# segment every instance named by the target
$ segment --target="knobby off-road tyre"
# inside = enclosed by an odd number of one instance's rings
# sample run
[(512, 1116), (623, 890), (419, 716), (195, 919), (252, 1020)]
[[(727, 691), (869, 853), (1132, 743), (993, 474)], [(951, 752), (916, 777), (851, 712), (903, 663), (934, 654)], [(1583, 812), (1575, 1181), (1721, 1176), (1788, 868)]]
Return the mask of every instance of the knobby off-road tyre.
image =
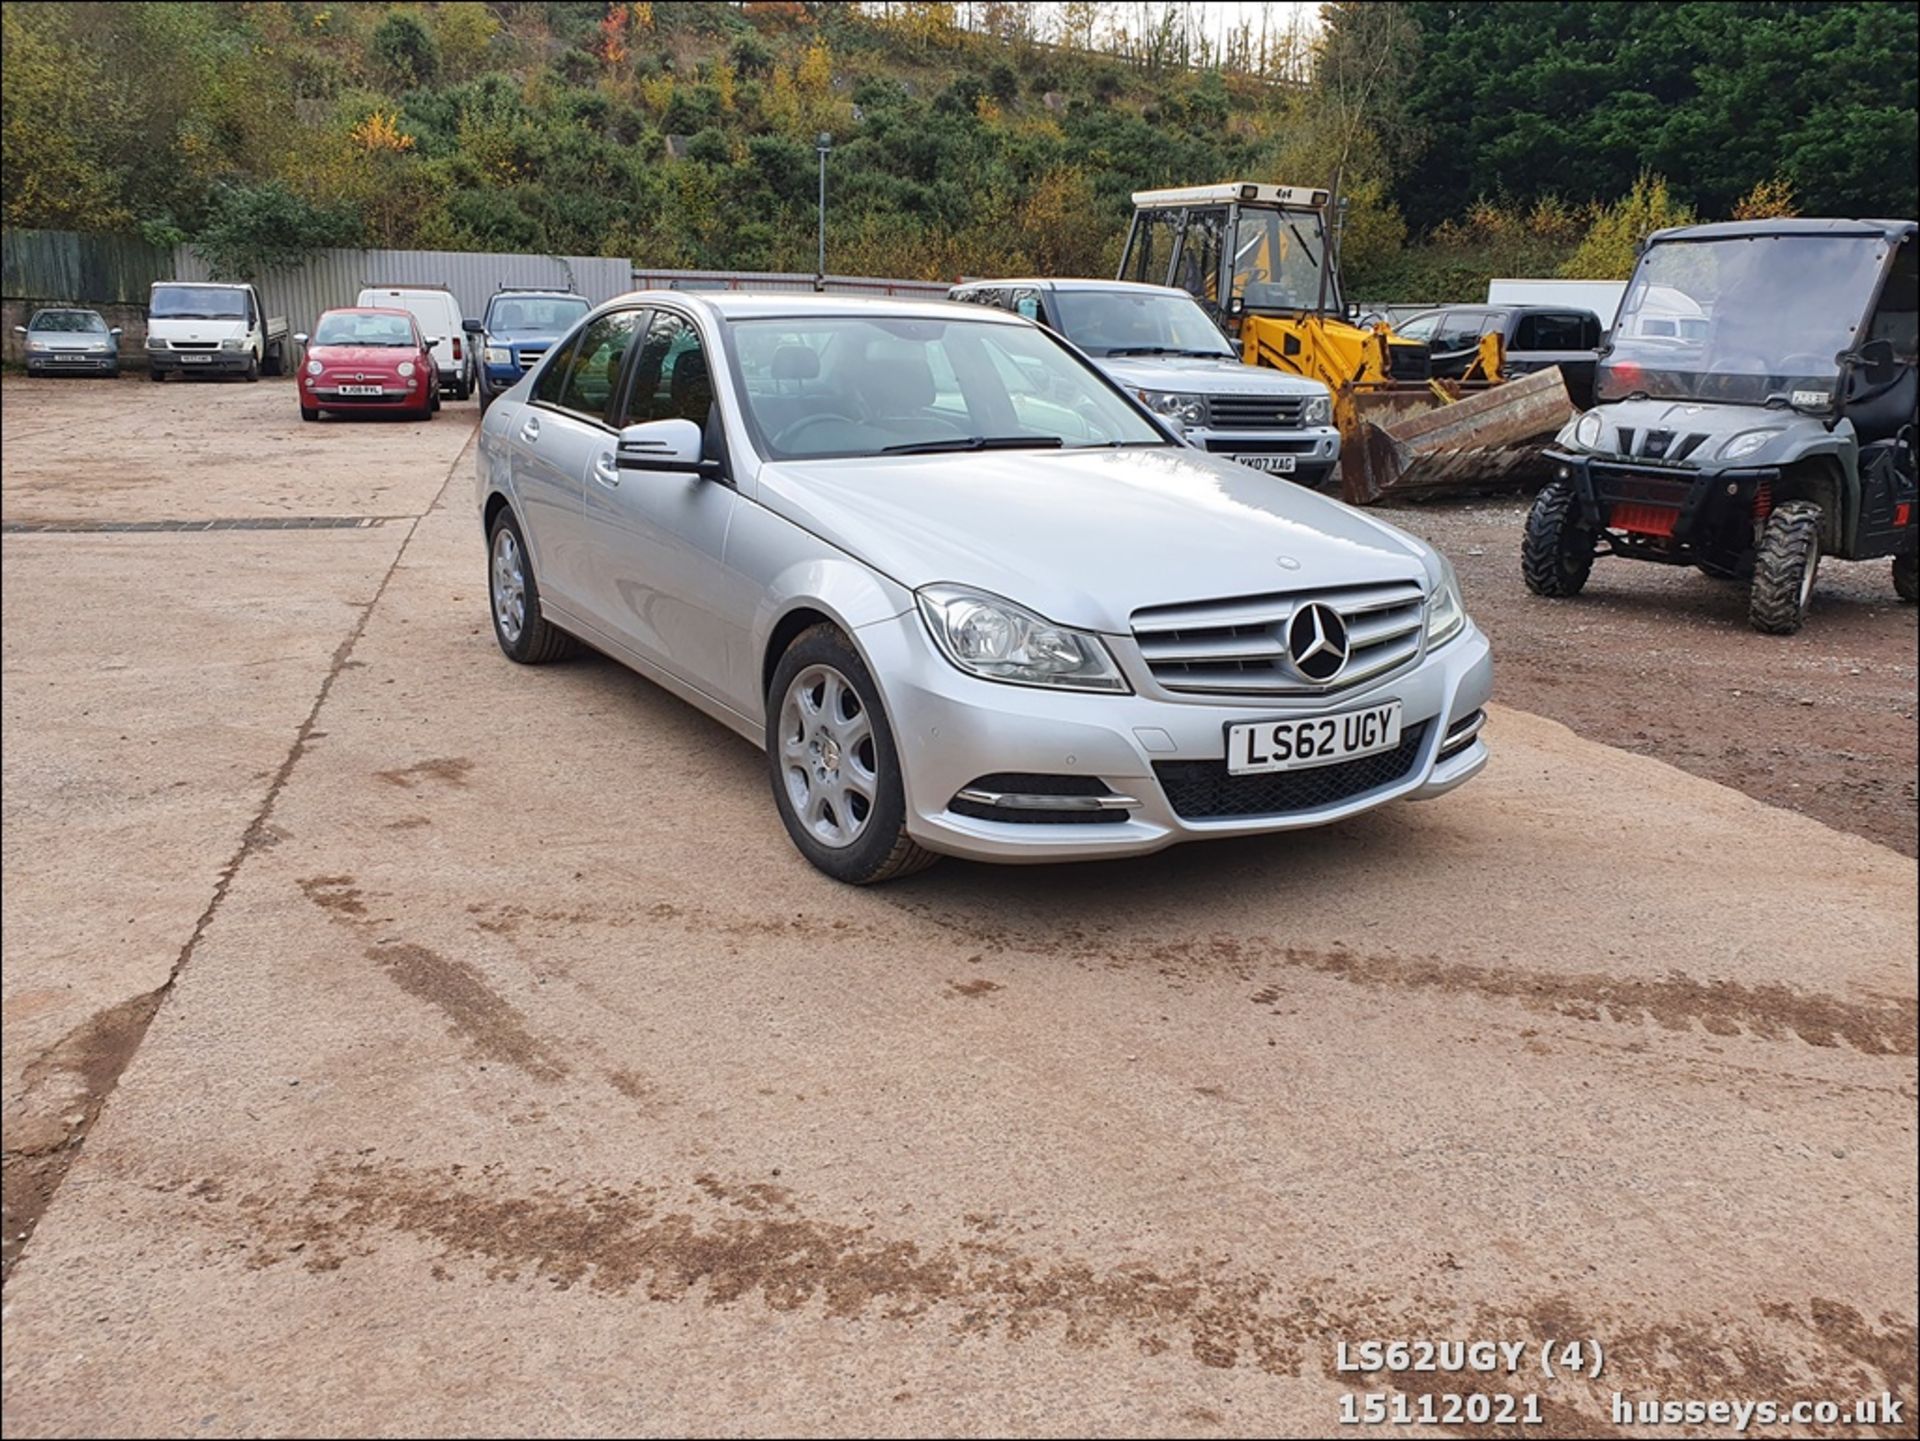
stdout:
[(831, 878), (853, 885), (868, 885), (909, 875), (933, 864), (940, 856), (911, 840), (905, 828), (906, 809), (898, 753), (878, 688), (857, 650), (837, 627), (821, 624), (802, 633), (779, 659), (767, 696), (766, 746), (770, 781), (779, 814), (795, 846), (809, 862)]
[(1579, 593), (1589, 577), (1594, 557), (1594, 534), (1579, 523), (1578, 498), (1571, 484), (1555, 480), (1540, 491), (1527, 517), (1522, 550), (1522, 567), (1525, 584), (1533, 594), (1561, 599)]
[(1754, 629), (1766, 634), (1787, 635), (1799, 631), (1805, 619), (1820, 558), (1819, 534), (1822, 510), (1810, 502), (1794, 501), (1780, 504), (1767, 520), (1758, 550), (1750, 595), (1749, 620)]
[(1920, 600), (1920, 556), (1908, 555), (1895, 558), (1892, 563), (1892, 575), (1894, 587), (1900, 599), (1910, 604)]
[(502, 509), (489, 532), (488, 590), (493, 630), (502, 651), (511, 661), (526, 665), (546, 664), (578, 654), (579, 640), (544, 620), (538, 590), (520, 526), (510, 510)]

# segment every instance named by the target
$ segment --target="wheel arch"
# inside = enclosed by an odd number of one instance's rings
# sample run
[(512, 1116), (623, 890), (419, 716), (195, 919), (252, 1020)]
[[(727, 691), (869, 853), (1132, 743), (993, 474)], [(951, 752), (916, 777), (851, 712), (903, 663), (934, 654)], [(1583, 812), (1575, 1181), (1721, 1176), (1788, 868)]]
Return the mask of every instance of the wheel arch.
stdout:
[(820, 623), (832, 624), (844, 634), (873, 672), (872, 660), (859, 634), (860, 627), (900, 615), (913, 604), (910, 593), (848, 558), (812, 559), (789, 568), (768, 587), (767, 598), (756, 624), (758, 668), (756, 693), (764, 703), (780, 658), (800, 634)]
[(1853, 552), (1852, 539), (1857, 526), (1860, 497), (1857, 479), (1851, 474), (1839, 449), (1824, 449), (1801, 457), (1783, 468), (1772, 495), (1775, 506), (1787, 501), (1806, 501), (1821, 507), (1819, 541), (1822, 552), (1842, 559)]

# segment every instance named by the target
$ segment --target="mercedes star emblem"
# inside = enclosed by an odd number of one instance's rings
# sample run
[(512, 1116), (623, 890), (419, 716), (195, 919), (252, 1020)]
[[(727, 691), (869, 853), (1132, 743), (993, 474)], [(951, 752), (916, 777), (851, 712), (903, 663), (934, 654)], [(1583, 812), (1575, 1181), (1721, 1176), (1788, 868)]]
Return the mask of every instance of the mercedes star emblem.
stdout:
[(1289, 654), (1295, 669), (1308, 679), (1317, 683), (1325, 683), (1337, 676), (1348, 660), (1349, 635), (1344, 622), (1336, 611), (1325, 604), (1311, 603), (1297, 610), (1286, 628)]

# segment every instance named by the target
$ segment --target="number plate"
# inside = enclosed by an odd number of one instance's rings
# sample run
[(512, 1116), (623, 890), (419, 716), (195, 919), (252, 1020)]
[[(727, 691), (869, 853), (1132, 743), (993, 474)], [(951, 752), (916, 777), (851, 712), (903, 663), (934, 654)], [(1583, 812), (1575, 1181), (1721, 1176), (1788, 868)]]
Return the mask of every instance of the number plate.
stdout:
[(1227, 767), (1229, 774), (1239, 775), (1307, 768), (1340, 762), (1393, 749), (1400, 744), (1402, 731), (1401, 702), (1395, 700), (1328, 716), (1234, 724), (1227, 726)]
[(337, 387), (337, 393), (343, 396), (380, 396), (383, 392), (382, 387), (378, 385), (342, 384)]
[(1295, 470), (1296, 457), (1290, 454), (1239, 454), (1232, 457), (1234, 461), (1250, 468), (1271, 473), (1290, 474)]
[(210, 363), (212, 356), (205, 354), (182, 354), (179, 358), (184, 363)]

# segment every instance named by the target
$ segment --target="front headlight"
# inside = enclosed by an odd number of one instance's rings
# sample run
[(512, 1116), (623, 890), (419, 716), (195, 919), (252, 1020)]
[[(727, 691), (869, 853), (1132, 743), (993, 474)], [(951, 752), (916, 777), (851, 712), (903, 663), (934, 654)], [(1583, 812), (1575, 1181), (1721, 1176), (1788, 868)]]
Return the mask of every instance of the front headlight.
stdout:
[(415, 371), (415, 367), (412, 361), (401, 361), (397, 367), (397, 373), (402, 378), (411, 377)]
[(500, 365), (510, 364), (512, 359), (511, 350), (504, 348), (489, 346), (484, 349), (484, 359), (486, 363)]
[(165, 339), (149, 337), (145, 341), (146, 348), (150, 350), (166, 350), (168, 347), (168, 343)]
[(1722, 445), (1718, 453), (1719, 459), (1732, 460), (1749, 455), (1760, 449), (1782, 432), (1778, 427), (1746, 431), (1735, 435)]
[(1308, 426), (1324, 426), (1331, 420), (1331, 399), (1327, 396), (1317, 396), (1308, 399), (1303, 408), (1302, 415), (1303, 423)]
[(1205, 398), (1199, 395), (1141, 389), (1137, 391), (1139, 398), (1155, 413), (1188, 426), (1198, 426), (1206, 423), (1207, 411)]
[(1103, 641), (1097, 635), (1057, 625), (998, 596), (957, 586), (935, 585), (916, 592), (921, 612), (940, 650), (958, 669), (983, 678), (1016, 684), (1122, 693), (1129, 688)]
[(46, 351), (49, 347), (47, 342), (43, 340), (35, 340), (31, 339), (27, 342), (26, 349), (30, 352), (41, 352)]
[(1466, 615), (1456, 576), (1451, 564), (1442, 558), (1442, 579), (1428, 599), (1426, 625), (1426, 642), (1429, 650), (1451, 639), (1463, 630), (1466, 622)]
[(309, 375), (318, 376), (322, 374), (324, 368), (321, 362), (317, 360), (309, 360), (306, 365), (306, 370)]
[(246, 341), (242, 339), (225, 339), (220, 342), (220, 349), (224, 351), (238, 351), (246, 348)]
[(1590, 411), (1576, 418), (1573, 424), (1571, 436), (1572, 444), (1578, 448), (1585, 450), (1597, 449), (1601, 438), (1603, 423), (1601, 416), (1596, 411)]

